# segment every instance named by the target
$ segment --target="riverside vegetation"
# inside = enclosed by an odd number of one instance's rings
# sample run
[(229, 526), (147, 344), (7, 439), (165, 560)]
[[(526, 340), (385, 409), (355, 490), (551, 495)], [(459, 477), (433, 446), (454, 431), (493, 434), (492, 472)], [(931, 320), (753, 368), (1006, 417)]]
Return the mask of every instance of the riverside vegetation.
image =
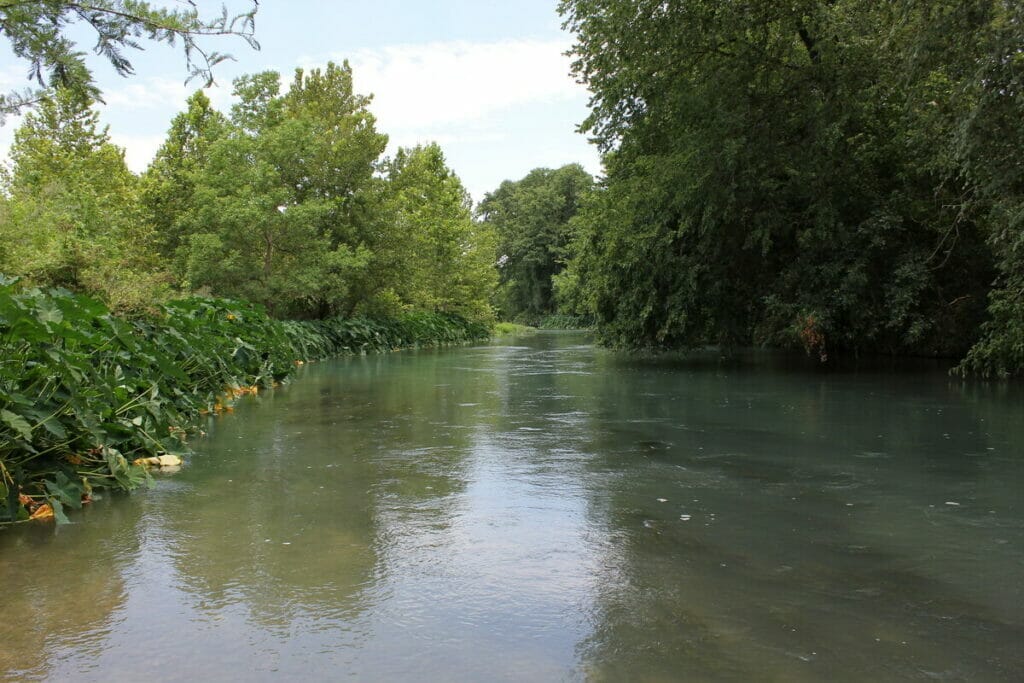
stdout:
[(381, 158), (387, 138), (376, 131), (367, 98), (353, 93), (349, 66), (330, 64), (324, 70), (298, 71), (290, 91), (281, 95), (279, 74), (269, 72), (237, 79), (231, 117), (213, 110), (202, 91), (192, 96), (146, 174), (134, 176), (98, 121), (92, 100), (80, 90), (58, 88), (28, 113), (16, 134), (0, 200), (0, 271), (16, 278), (4, 281), (0, 295), (0, 522), (53, 515), (62, 522), (66, 506), (79, 507), (97, 486), (131, 490), (148, 478), (135, 460), (181, 450), (200, 413), (228, 408), (230, 399), (287, 378), (295, 362), (341, 354), (486, 338), (494, 316), (488, 300), (495, 280), (492, 241), (486, 227), (473, 222), (468, 195), (436, 144), (398, 150), (393, 158)]
[[(858, 0), (741, 3), (561, 0), (559, 10), (575, 38), (573, 72), (593, 93), (591, 115), (582, 125), (603, 151), (605, 176), (597, 181), (577, 164), (535, 171), (503, 184), (475, 206), (437, 143), (399, 149), (391, 156), (371, 109), (372, 97), (355, 92), (348, 62), (295, 72), (288, 84), (272, 70), (237, 78), (231, 110), (219, 112), (201, 90), (191, 95), (146, 172), (133, 174), (94, 111), (99, 92), (66, 30), (82, 10), (72, 2), (18, 3), (0, 8), (5, 34), (43, 89), (0, 95), (0, 115), (25, 112), (0, 179), (0, 272), (15, 278), (0, 285), (0, 472), (3, 520), (80, 505), (97, 485), (131, 489), (147, 477), (131, 460), (177, 450), (202, 411), (215, 411), (236, 395), (281, 380), (301, 361), (339, 353), (480, 338), (498, 317), (535, 326), (594, 327), (601, 342), (626, 349), (767, 346), (802, 350), (826, 363), (840, 354), (934, 355), (959, 360), (958, 373), (1001, 378), (1024, 375), (1024, 95), (1024, 7), (1002, 0), (874, 3)], [(123, 50), (138, 47), (138, 38), (184, 45), (189, 71), (208, 82), (221, 55), (198, 46), (204, 35), (234, 35), (253, 45), (253, 10), (203, 22), (194, 8), (172, 11), (124, 0), (96, 0), (84, 28), (97, 32), (97, 51), (125, 76), (132, 72)]]
[(628, 347), (770, 346), (802, 349), (823, 360), (843, 354), (874, 353), (964, 358), (960, 373), (1004, 377), (1024, 373), (1024, 3), (1005, 0), (799, 0), (792, 2), (561, 0), (559, 10), (575, 37), (573, 71), (592, 93), (591, 114), (582, 127), (606, 153), (603, 185), (582, 208), (568, 269), (560, 276), (573, 298), (595, 315), (600, 333), (611, 344)]
[(451, 314), (409, 313), (394, 319), (333, 319), (295, 322), (271, 319), (260, 306), (233, 300), (194, 297), (166, 302), (154, 313), (132, 317), (114, 316), (99, 300), (57, 289), (17, 291), (14, 281), (6, 280), (0, 288), (0, 523), (51, 516), (66, 522), (64, 507), (80, 508), (98, 487), (131, 490), (147, 482), (147, 469), (134, 461), (149, 456), (186, 452), (188, 436), (197, 432), (203, 416), (230, 410), (233, 399), (283, 382), (299, 363), (338, 355), (472, 341), (488, 337), (488, 327)]

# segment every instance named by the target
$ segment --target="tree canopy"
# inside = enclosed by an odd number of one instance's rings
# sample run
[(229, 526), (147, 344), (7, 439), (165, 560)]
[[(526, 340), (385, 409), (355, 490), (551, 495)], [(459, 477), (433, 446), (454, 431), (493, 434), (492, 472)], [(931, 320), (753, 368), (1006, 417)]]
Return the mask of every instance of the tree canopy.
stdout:
[(494, 229), (498, 241), (496, 259), (498, 265), (500, 288), (497, 294), (498, 307), (506, 317), (535, 323), (541, 318), (555, 313), (558, 308), (554, 290), (554, 280), (562, 272), (571, 256), (569, 249), (573, 241), (573, 219), (593, 185), (593, 178), (576, 163), (553, 170), (544, 168), (535, 169), (519, 181), (505, 181), (494, 191), (486, 195), (477, 208), (479, 218)]
[(243, 77), (235, 81), (236, 98), (226, 133), (210, 143), (206, 160), (193, 172), (188, 210), (179, 216), (178, 225), (183, 234), (174, 234), (168, 243), (180, 245), (175, 253), (182, 285), (264, 303), (274, 314), (306, 317), (351, 310), (363, 295), (371, 241), (358, 206), (372, 190), (375, 163), (384, 150), (388, 138), (376, 131), (374, 117), (365, 109), (370, 99), (353, 93), (350, 68), (331, 64), (325, 70), (297, 71), (289, 92), (281, 94), (279, 74), (269, 72)]
[(1019, 272), (1019, 252), (1009, 245), (1019, 240), (1020, 156), (1010, 151), (1021, 136), (1023, 98), (1018, 96), (1024, 28), (1019, 4), (996, 0), (878, 3), (861, 0), (754, 1), (749, 3), (563, 0), (559, 9), (576, 37), (574, 71), (593, 93), (591, 114), (582, 126), (606, 152), (607, 182), (587, 210), (573, 274), (583, 283), (605, 339), (624, 346), (674, 346), (761, 343), (802, 347), (824, 359), (833, 351), (958, 355), (978, 340), (978, 327), (988, 315), (987, 338), (997, 338), (1007, 329), (998, 312), (1020, 321), (1020, 289), (1010, 286)]

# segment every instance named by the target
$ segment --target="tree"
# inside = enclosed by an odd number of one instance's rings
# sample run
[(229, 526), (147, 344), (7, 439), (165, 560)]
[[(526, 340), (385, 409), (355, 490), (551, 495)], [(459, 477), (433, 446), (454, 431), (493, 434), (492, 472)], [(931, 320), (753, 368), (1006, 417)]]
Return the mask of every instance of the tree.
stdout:
[(958, 168), (967, 179), (971, 194), (967, 203), (984, 217), (988, 242), (996, 259), (997, 275), (989, 299), (990, 320), (986, 322), (981, 338), (960, 367), (961, 372), (992, 376), (1024, 376), (1024, 162), (1020, 153), (1024, 148), (1024, 7), (1019, 3), (968, 3), (947, 15), (944, 24), (936, 25), (932, 33), (957, 31), (963, 44), (974, 47), (956, 92), (959, 101), (967, 103), (955, 120), (955, 154)]
[[(861, 0), (758, 1), (749, 3), (563, 0), (559, 8), (576, 37), (574, 70), (593, 92), (591, 116), (582, 124), (606, 153), (607, 179), (602, 193), (584, 213), (579, 255), (571, 275), (585, 286), (605, 340), (625, 346), (681, 346), (758, 343), (802, 347), (824, 359), (832, 350), (951, 355), (962, 353), (975, 339), (993, 266), (977, 206), (962, 201), (970, 191), (952, 153), (958, 103), (955, 84), (977, 52), (969, 39), (928, 29), (959, 3), (877, 3)], [(929, 68), (916, 64), (922, 33), (933, 39)], [(1000, 2), (979, 0), (974, 8), (989, 11)]]
[(576, 163), (554, 170), (541, 168), (535, 169), (519, 181), (506, 181), (495, 191), (486, 195), (477, 210), (478, 216), (495, 230), (498, 240), (497, 253), (500, 287), (498, 296), (504, 316), (534, 322), (557, 311), (553, 283), (570, 258), (569, 249), (573, 239), (573, 220), (584, 198), (593, 189), (593, 178)]
[(125, 54), (125, 49), (142, 49), (139, 39), (182, 46), (190, 79), (199, 78), (208, 85), (213, 82), (213, 67), (231, 56), (202, 47), (200, 40), (205, 37), (230, 35), (238, 36), (255, 49), (259, 47), (253, 36), (257, 0), (253, 0), (249, 10), (230, 17), (225, 7), (219, 16), (203, 19), (194, 3), (189, 2), (187, 7), (169, 9), (138, 0), (90, 0), (86, 3), (62, 0), (39, 0), (31, 2), (5, 2), (0, 5), (0, 28), (9, 40), (15, 56), (29, 62), (29, 77), (41, 87), (0, 95), (0, 116), (17, 113), (26, 107), (39, 103), (47, 88), (60, 87), (83, 99), (102, 100), (83, 55), (68, 35), (75, 24), (83, 24), (96, 35), (94, 52), (107, 60), (121, 76), (133, 74), (132, 64)]
[(53, 97), (41, 101), (37, 110), (27, 114), (11, 149), (12, 170), (6, 181), (6, 210), (0, 221), (0, 240), (7, 248), (0, 256), (0, 272), (24, 277), (33, 284), (70, 287), (99, 295), (115, 308), (135, 308), (149, 304), (161, 289), (163, 276), (154, 257), (150, 229), (140, 220), (135, 176), (125, 166), (122, 150), (111, 144), (106, 129), (99, 129), (98, 117), (90, 103), (71, 91), (58, 90)]
[(185, 266), (186, 286), (262, 302), (275, 314), (304, 317), (351, 311), (366, 297), (375, 239), (361, 207), (374, 184), (374, 166), (388, 139), (376, 131), (374, 118), (366, 108), (370, 99), (354, 93), (348, 63), (306, 73), (299, 69), (289, 92), (281, 95), (279, 77), (274, 71), (243, 77), (234, 84), (239, 101), (232, 110), (230, 131), (210, 145), (208, 158), (196, 176), (189, 212), (181, 219), (185, 227), (179, 252)]
[[(213, 143), (227, 133), (228, 125), (226, 117), (212, 108), (209, 98), (201, 91), (196, 91), (187, 101), (187, 109), (172, 120), (167, 139), (159, 149), (154, 159), (141, 178), (140, 187), (144, 218), (154, 230), (160, 253), (167, 259), (175, 260), (182, 245), (182, 218), (191, 208), (197, 176), (209, 160), (209, 151)], [(185, 277), (183, 264), (176, 262), (174, 272), (179, 282)]]
[(495, 283), (493, 264), (493, 242), (489, 226), (473, 224), (470, 198), (456, 174), (448, 167), (440, 147), (433, 143), (409, 149), (399, 149), (395, 157), (386, 164), (389, 204), (387, 215), (391, 223), (390, 238), (380, 251), (389, 261), (388, 277), (390, 288), (405, 307), (423, 310), (455, 312), (473, 319), (490, 319), (493, 315), (487, 302)]

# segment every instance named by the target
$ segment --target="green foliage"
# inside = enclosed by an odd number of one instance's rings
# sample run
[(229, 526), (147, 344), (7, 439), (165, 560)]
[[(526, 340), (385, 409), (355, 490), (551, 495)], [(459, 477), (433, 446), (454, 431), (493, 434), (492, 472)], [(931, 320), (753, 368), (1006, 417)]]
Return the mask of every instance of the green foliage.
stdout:
[(229, 128), (209, 143), (204, 160), (188, 159), (193, 168), (181, 170), (185, 181), (172, 184), (172, 195), (183, 198), (167, 245), (174, 248), (182, 286), (259, 302), (281, 317), (321, 317), (340, 312), (350, 312), (366, 297), (375, 237), (361, 210), (374, 188), (374, 164), (386, 145), (387, 137), (376, 132), (374, 119), (367, 109), (369, 98), (353, 93), (351, 68), (329, 64), (325, 71), (298, 72), (289, 92), (281, 95), (278, 74), (271, 72), (244, 77), (236, 81), (235, 95), (240, 99), (233, 109)]
[(536, 331), (536, 328), (511, 322), (496, 322), (493, 328), (493, 334), (496, 336), (504, 336), (528, 334)]
[(338, 314), (395, 315), (410, 310), (448, 311), (486, 322), (493, 317), (488, 301), (494, 284), (492, 231), (472, 222), (468, 195), (436, 144), (398, 150), (394, 159), (380, 159), (388, 138), (376, 131), (368, 97), (354, 93), (350, 66), (330, 63), (324, 70), (298, 71), (289, 91), (282, 94), (279, 76), (272, 71), (243, 77), (235, 82), (236, 102), (228, 119), (215, 112), (199, 92), (189, 100), (189, 108), (174, 120), (167, 140), (141, 182), (146, 217), (157, 228), (161, 252), (170, 263), (179, 288), (260, 302), (277, 317), (320, 318)]
[[(133, 74), (132, 64), (123, 52), (127, 49), (143, 49), (138, 39), (182, 46), (190, 78), (200, 78), (207, 86), (213, 83), (212, 68), (231, 56), (206, 49), (198, 42), (205, 36), (237, 35), (255, 49), (259, 47), (253, 36), (254, 19), (258, 3), (254, 0), (250, 10), (231, 17), (223, 7), (220, 16), (202, 19), (195, 3), (168, 9), (138, 0), (93, 0), (86, 4), (61, 0), (39, 0), (32, 2), (6, 2), (0, 5), (0, 24), (15, 56), (30, 63), (29, 77), (44, 88), (59, 87), (72, 92), (79, 98), (101, 100), (100, 93), (80, 51), (70, 37), (80, 31), (78, 24), (95, 34), (94, 52), (106, 59), (121, 76)], [(46, 95), (42, 90), (24, 90), (0, 95), (0, 118), (36, 104)]]
[(585, 315), (556, 314), (543, 317), (538, 324), (539, 329), (552, 330), (585, 330), (594, 328), (594, 322), (593, 318)]
[(393, 319), (357, 318), (353, 319), (336, 318), (322, 321), (312, 321), (301, 323), (327, 340), (331, 355), (340, 354), (360, 354), (389, 351), (400, 349), (465, 343), (485, 339), (489, 336), (489, 328), (482, 323), (470, 321), (456, 314), (444, 313), (415, 312)]
[[(181, 249), (184, 229), (183, 219), (191, 207), (197, 175), (207, 162), (211, 145), (227, 133), (228, 122), (222, 114), (213, 109), (209, 98), (201, 91), (196, 91), (187, 101), (187, 109), (173, 118), (166, 140), (157, 152), (153, 161), (140, 179), (140, 199), (144, 220), (153, 228), (159, 251), (165, 259), (175, 259)], [(186, 266), (177, 262), (174, 273), (181, 279)]]
[(996, 258), (997, 276), (989, 298), (990, 319), (983, 328), (981, 337), (959, 368), (960, 373), (1002, 377), (1024, 376), (1024, 167), (1021, 163), (1021, 151), (1024, 147), (1024, 45), (1024, 7), (1017, 3), (1003, 3), (985, 7), (985, 13), (972, 12), (970, 4), (947, 17), (947, 24), (937, 28), (944, 31), (959, 29), (970, 37), (982, 56), (967, 73), (959, 96), (968, 105), (959, 120), (955, 138), (957, 159), (975, 194), (972, 203), (985, 218), (988, 242)]
[[(483, 224), (492, 227), (497, 237), (496, 257), (499, 268), (500, 287), (497, 297), (502, 314), (508, 317), (535, 323), (540, 317), (553, 313), (558, 308), (553, 284), (571, 257), (570, 248), (574, 233), (573, 219), (585, 197), (593, 188), (593, 179), (577, 163), (557, 169), (535, 169), (519, 181), (506, 181), (495, 191), (486, 195), (477, 210)], [(571, 306), (573, 297), (563, 281), (561, 301)]]
[(487, 301), (496, 281), (492, 265), (493, 239), (489, 226), (473, 224), (469, 197), (457, 176), (447, 167), (443, 153), (437, 143), (408, 149), (399, 149), (394, 159), (387, 162), (387, 215), (392, 225), (388, 242), (379, 245), (379, 251), (388, 262), (384, 274), (402, 305), (415, 309), (457, 312), (477, 320), (490, 320), (493, 316)]
[(132, 319), (115, 316), (99, 301), (59, 289), (18, 291), (14, 281), (0, 280), (0, 485), (0, 522), (26, 518), (25, 496), (50, 503), (59, 518), (63, 506), (80, 507), (84, 495), (98, 487), (131, 490), (147, 482), (146, 470), (130, 463), (134, 458), (187, 450), (186, 437), (203, 413), (220, 410), (231, 397), (286, 379), (298, 361), (322, 358), (344, 353), (362, 353), (414, 346), (460, 343), (486, 338), (488, 328), (453, 315), (418, 313), (391, 320), (330, 320), (311, 322), (273, 321), (261, 307), (241, 302), (194, 297), (168, 302), (157, 312)]
[(107, 131), (99, 128), (98, 117), (88, 100), (80, 100), (72, 91), (58, 90), (25, 117), (11, 150), (12, 172), (4, 178), (5, 198), (0, 216), (0, 269), (41, 286), (64, 286), (97, 295), (118, 309), (143, 307), (160, 298), (165, 278), (155, 256), (152, 231), (141, 218), (137, 198), (137, 180), (126, 167), (122, 151), (111, 143)]
[[(581, 215), (576, 259), (560, 288), (595, 313), (603, 339), (622, 346), (686, 346), (759, 343), (803, 348), (825, 359), (830, 351), (873, 351), (936, 355), (961, 355), (976, 339), (993, 270), (992, 225), (958, 154), (958, 131), (973, 107), (968, 85), (988, 49), (978, 33), (1007, 11), (1007, 3), (874, 3), (861, 0), (731, 3), (691, 1), (676, 3), (564, 0), (559, 7), (577, 36), (575, 71), (594, 93), (592, 114), (583, 126), (606, 151), (606, 184)], [(991, 131), (1022, 127), (1007, 115)], [(1005, 24), (1019, 39), (1020, 21)], [(1012, 100), (987, 90), (1006, 107)]]

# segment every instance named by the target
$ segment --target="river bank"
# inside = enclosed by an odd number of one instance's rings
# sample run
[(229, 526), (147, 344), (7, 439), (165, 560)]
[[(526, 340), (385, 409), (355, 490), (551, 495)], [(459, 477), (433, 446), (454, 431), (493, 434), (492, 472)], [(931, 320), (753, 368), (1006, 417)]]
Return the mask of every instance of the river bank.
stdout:
[(78, 508), (91, 501), (95, 489), (131, 490), (148, 483), (146, 467), (132, 463), (138, 458), (189, 453), (188, 440), (203, 415), (231, 411), (234, 398), (263, 390), (285, 381), (299, 364), (328, 357), (471, 341), (488, 337), (487, 327), (456, 316), (432, 313), (411, 313), (395, 319), (333, 319), (318, 321), (283, 321), (270, 318), (261, 307), (239, 301), (195, 297), (168, 302), (147, 315), (128, 318), (115, 315), (97, 300), (58, 289), (19, 291), (14, 280), (0, 281), (0, 524), (50, 517), (65, 522), (64, 507)]

